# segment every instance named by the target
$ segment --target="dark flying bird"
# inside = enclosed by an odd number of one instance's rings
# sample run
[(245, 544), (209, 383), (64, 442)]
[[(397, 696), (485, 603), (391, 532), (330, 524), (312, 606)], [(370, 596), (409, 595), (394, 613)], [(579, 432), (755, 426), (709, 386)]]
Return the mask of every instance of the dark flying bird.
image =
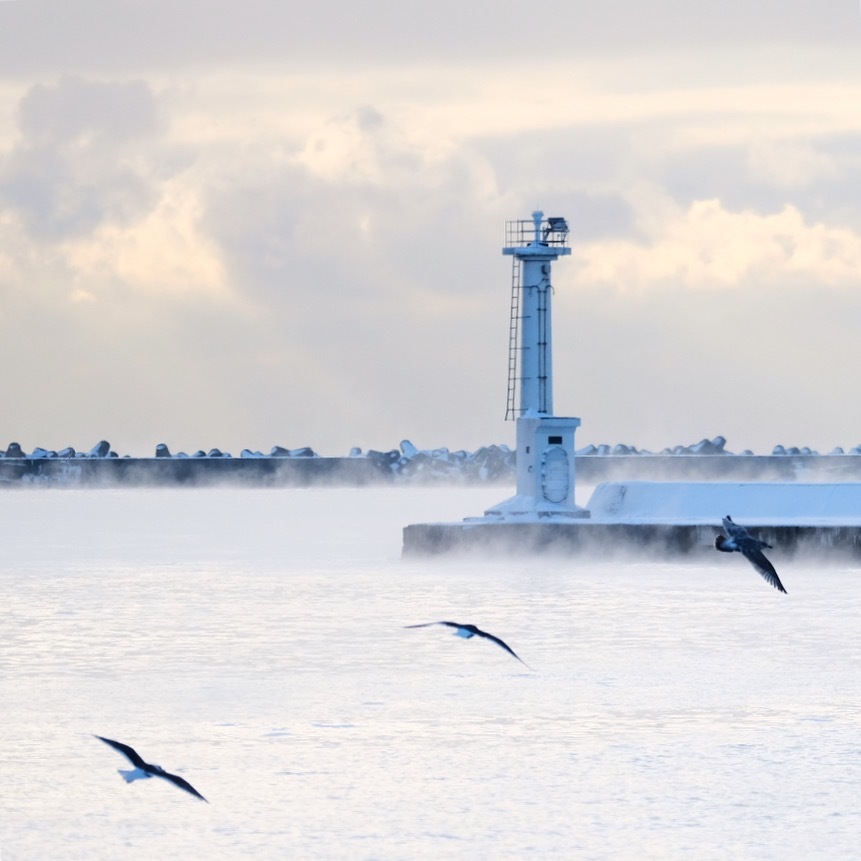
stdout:
[(715, 546), (717, 550), (724, 552), (739, 551), (748, 560), (764, 579), (781, 592), (786, 593), (774, 567), (762, 552), (762, 548), (772, 549), (772, 546), (763, 541), (753, 538), (745, 528), (733, 522), (732, 518), (728, 515), (722, 519), (723, 527), (727, 535), (718, 535), (715, 539)]
[(524, 662), (504, 641), (499, 638), (480, 629), (474, 625), (470, 624), (463, 624), (450, 621), (435, 622), (404, 626), (406, 628), (415, 628), (426, 627), (434, 625), (443, 625), (455, 629), (454, 634), (462, 638), (468, 639), (474, 636), (482, 637), (494, 642), (530, 669), (529, 665)]
[(165, 771), (161, 766), (145, 762), (139, 754), (130, 746), (110, 739), (95, 735), (95, 737), (124, 755), (135, 768), (131, 770), (117, 769), (119, 773), (128, 784), (138, 779), (147, 779), (154, 776), (164, 778), (178, 787), (202, 800), (207, 801), (195, 788), (183, 778)]

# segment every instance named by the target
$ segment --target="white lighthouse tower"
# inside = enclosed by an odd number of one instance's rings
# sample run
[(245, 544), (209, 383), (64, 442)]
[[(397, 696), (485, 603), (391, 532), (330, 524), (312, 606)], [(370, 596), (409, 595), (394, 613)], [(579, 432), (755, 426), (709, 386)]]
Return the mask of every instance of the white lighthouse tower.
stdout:
[(567, 244), (568, 226), (565, 218), (545, 218), (543, 212), (535, 211), (530, 219), (506, 222), (506, 243), (502, 253), (512, 257), (512, 278), (508, 394), (506, 418), (516, 420), (516, 495), (485, 511), (485, 519), (500, 520), (566, 519), (588, 517), (590, 513), (574, 504), (575, 478), (574, 436), (580, 422), (579, 418), (553, 416), (552, 321), (551, 263), (572, 252)]

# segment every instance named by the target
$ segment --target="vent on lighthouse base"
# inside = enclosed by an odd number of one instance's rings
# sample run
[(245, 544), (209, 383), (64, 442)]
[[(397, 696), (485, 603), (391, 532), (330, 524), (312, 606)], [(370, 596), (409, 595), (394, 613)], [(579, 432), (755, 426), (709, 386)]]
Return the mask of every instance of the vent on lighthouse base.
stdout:
[(542, 460), (542, 492), (545, 499), (549, 502), (556, 504), (565, 502), (569, 493), (569, 458), (565, 449), (557, 444), (545, 450)]

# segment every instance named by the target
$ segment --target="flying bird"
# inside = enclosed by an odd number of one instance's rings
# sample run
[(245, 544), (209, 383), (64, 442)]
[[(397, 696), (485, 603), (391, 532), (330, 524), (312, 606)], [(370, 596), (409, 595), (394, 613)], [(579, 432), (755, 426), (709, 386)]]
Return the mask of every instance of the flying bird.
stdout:
[(530, 669), (529, 665), (524, 662), (504, 641), (497, 637), (480, 629), (476, 626), (472, 624), (463, 624), (449, 621), (434, 622), (403, 626), (406, 628), (415, 628), (426, 627), (434, 625), (443, 625), (455, 629), (454, 634), (459, 637), (467, 639), (477, 636), (490, 640), (498, 645)]
[(736, 524), (729, 515), (722, 519), (723, 527), (727, 535), (717, 535), (714, 543), (716, 549), (723, 552), (739, 551), (749, 561), (765, 580), (781, 592), (786, 593), (774, 567), (762, 552), (763, 548), (772, 549), (772, 546), (763, 541), (753, 538), (744, 527)]
[(138, 779), (147, 779), (154, 776), (164, 778), (178, 787), (202, 800), (207, 801), (191, 784), (181, 777), (167, 772), (159, 765), (147, 763), (131, 746), (103, 737), (95, 735), (95, 737), (124, 755), (134, 767), (133, 771), (118, 769), (119, 773), (128, 784)]

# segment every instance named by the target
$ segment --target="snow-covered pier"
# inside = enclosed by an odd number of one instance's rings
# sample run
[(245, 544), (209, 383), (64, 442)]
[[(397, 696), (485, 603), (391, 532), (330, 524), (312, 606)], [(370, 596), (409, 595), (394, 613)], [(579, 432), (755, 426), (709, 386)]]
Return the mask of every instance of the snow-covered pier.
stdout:
[(816, 483), (782, 482), (665, 482), (634, 481), (602, 483), (595, 489), (586, 507), (591, 516), (568, 521), (525, 515), (518, 519), (486, 516), (452, 523), (415, 524), (403, 528), (404, 555), (431, 555), (449, 552), (479, 551), (489, 553), (576, 552), (604, 558), (627, 555), (662, 558), (714, 553), (714, 539), (721, 530), (721, 519), (728, 514), (785, 555), (812, 551), (822, 560), (844, 556), (861, 558), (861, 482)]
[[(440, 523), (413, 524), (403, 528), (403, 553), (404, 557), (472, 553), (490, 556), (534, 555), (541, 553), (555, 553), (594, 560), (633, 559), (638, 561), (695, 558), (702, 560), (715, 559), (714, 539), (720, 532), (720, 525), (666, 523), (618, 523), (583, 520), (575, 523)], [(823, 564), (838, 561), (861, 562), (861, 524), (854, 526), (764, 524), (745, 523), (755, 535), (778, 549), (772, 559), (777, 564), (784, 558), (798, 554), (813, 556)]]

